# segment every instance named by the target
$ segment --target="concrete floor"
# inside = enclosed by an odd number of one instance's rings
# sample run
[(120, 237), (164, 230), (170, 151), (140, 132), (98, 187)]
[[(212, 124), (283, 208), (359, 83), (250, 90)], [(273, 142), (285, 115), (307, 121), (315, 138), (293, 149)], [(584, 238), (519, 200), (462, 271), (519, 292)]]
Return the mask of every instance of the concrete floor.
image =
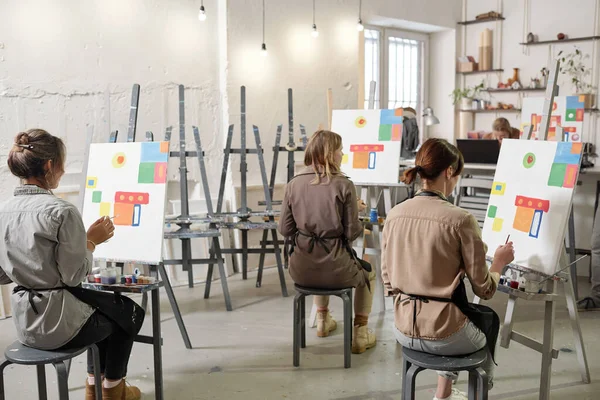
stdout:
[[(333, 336), (323, 339), (317, 338), (314, 329), (307, 330), (307, 348), (301, 352), (301, 367), (292, 367), (292, 297), (282, 299), (276, 272), (271, 270), (265, 272), (263, 288), (254, 288), (255, 274), (249, 274), (249, 281), (242, 281), (239, 274), (229, 279), (235, 310), (226, 313), (218, 283), (213, 285), (214, 291), (211, 299), (203, 300), (203, 285), (192, 289), (182, 287), (175, 290), (194, 348), (188, 351), (184, 346), (164, 291), (161, 295), (165, 399), (311, 399), (368, 400), (400, 399), (401, 377), (400, 353), (392, 334), (393, 313), (390, 311), (372, 316), (370, 324), (376, 331), (378, 343), (375, 348), (361, 355), (353, 355), (351, 370), (343, 369), (343, 332), (340, 326)], [(572, 337), (565, 304), (561, 302), (557, 307), (555, 347), (563, 350), (553, 364), (551, 399), (600, 399), (600, 359), (597, 355), (600, 348), (600, 312), (580, 313), (592, 381), (591, 385), (581, 383)], [(490, 399), (537, 399), (541, 358), (539, 354), (514, 342), (509, 349), (498, 349), (495, 386), (490, 395)], [(141, 388), (145, 400), (154, 398), (152, 351), (148, 345), (135, 344), (129, 368), (129, 381)], [(5, 372), (7, 399), (37, 399), (35, 371), (33, 367), (11, 366)], [(537, 338), (542, 335), (543, 308), (540, 303), (518, 304), (515, 330)], [(83, 399), (84, 356), (74, 361), (69, 384), (72, 399)], [(432, 399), (435, 385), (435, 374), (424, 370), (417, 379), (418, 390), (417, 399)], [(12, 319), (0, 321), (0, 350), (15, 339)], [(49, 399), (57, 399), (55, 373), (47, 367)], [(499, 292), (491, 304), (503, 317), (507, 296)], [(334, 318), (341, 320), (341, 301), (336, 298), (331, 301)], [(461, 375), (459, 388), (466, 389), (466, 375)], [(589, 285), (582, 281), (580, 285), (581, 293), (585, 293)], [(150, 333), (149, 317), (143, 331)], [(288, 278), (288, 288), (294, 287)]]

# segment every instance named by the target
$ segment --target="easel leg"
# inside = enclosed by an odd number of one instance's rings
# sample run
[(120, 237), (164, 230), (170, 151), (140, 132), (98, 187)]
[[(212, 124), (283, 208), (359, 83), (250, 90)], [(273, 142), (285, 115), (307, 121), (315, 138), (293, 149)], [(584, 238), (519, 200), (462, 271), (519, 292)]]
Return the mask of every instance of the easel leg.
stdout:
[(513, 315), (517, 299), (514, 295), (509, 295), (509, 300), (508, 300), (504, 323), (501, 330), (500, 343), (501, 347), (508, 348), (510, 343), (513, 327)]
[(268, 230), (264, 230), (263, 233), (261, 244), (261, 250), (262, 250), (260, 254), (258, 270), (257, 276), (256, 287), (260, 288), (262, 284), (262, 277), (264, 265), (265, 255), (266, 246), (266, 242), (268, 239)]
[(242, 279), (245, 280), (247, 279), (248, 261), (248, 231), (244, 229), (245, 230), (241, 230), (242, 238)]
[(391, 195), (391, 191), (389, 187), (387, 187), (383, 189), (384, 206), (386, 215), (387, 216), (391, 210), (392, 206)]
[[(571, 207), (568, 224), (569, 255), (570, 261), (572, 264), (576, 259), (575, 229), (574, 213)], [(578, 298), (578, 293), (577, 270), (577, 264), (573, 264), (570, 268), (570, 274), (573, 287), (574, 291), (574, 297), (576, 301)]]
[(227, 280), (227, 275), (224, 264), (222, 254), (218, 237), (213, 237), (213, 246), (214, 252), (213, 256), (217, 259), (217, 263), (219, 270), (220, 279), (227, 310), (232, 312), (232, 306)]
[(286, 285), (285, 276), (282, 263), (279, 245), (277, 234), (277, 229), (271, 229), (274, 249), (274, 253), (276, 258), (277, 267), (279, 275), (280, 283), (283, 297), (288, 297), (287, 287)]
[[(185, 345), (187, 349), (191, 349), (192, 347), (182, 316), (171, 285), (165, 269), (164, 265), (160, 264), (156, 267), (158, 267), (158, 272), (164, 283), (164, 287), (166, 292), (173, 312)], [(154, 302), (158, 302), (158, 295), (154, 293), (159, 291), (152, 291), (152, 302), (153, 322), (154, 320), (154, 313), (157, 307)]]
[[(545, 307), (544, 330), (542, 346), (542, 365), (540, 381), (540, 400), (548, 400), (549, 398), (551, 379), (551, 371), (554, 332), (555, 310), (555, 302), (551, 300), (549, 301), (545, 301)], [(548, 292), (554, 292), (554, 282), (550, 282), (548, 285)]]
[(188, 287), (193, 288), (194, 286), (193, 267), (190, 261), (192, 259), (191, 240), (187, 238), (181, 239), (182, 245), (182, 266), (184, 271), (187, 271), (188, 275)]
[[(212, 282), (212, 277), (214, 268), (214, 264), (210, 263), (211, 264), (208, 264), (205, 288), (204, 299), (208, 299), (210, 295), (211, 286)], [(210, 260), (215, 258), (214, 246), (214, 242), (213, 240), (213, 244), (211, 244), (209, 252), (209, 256)]]
[(582, 380), (586, 384), (591, 382), (590, 374), (581, 331), (575, 297), (574, 289), (571, 280), (564, 282), (564, 288), (567, 306), (573, 332), (574, 339)]

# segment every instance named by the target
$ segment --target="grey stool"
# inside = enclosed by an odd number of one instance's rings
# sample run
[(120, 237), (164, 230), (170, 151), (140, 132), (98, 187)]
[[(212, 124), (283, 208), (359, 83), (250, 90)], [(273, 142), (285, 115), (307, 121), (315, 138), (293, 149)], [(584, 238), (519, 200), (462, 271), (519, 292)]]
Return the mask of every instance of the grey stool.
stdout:
[(5, 367), (11, 364), (30, 365), (36, 365), (37, 369), (38, 386), (39, 400), (47, 400), (45, 368), (45, 364), (53, 364), (57, 372), (59, 397), (60, 400), (69, 400), (68, 385), (68, 372), (67, 361), (81, 354), (87, 350), (92, 352), (94, 363), (95, 389), (96, 399), (102, 399), (102, 386), (100, 368), (100, 360), (98, 347), (94, 344), (86, 347), (76, 349), (48, 351), (31, 348), (24, 345), (17, 341), (5, 349), (5, 359), (0, 365), (0, 400), (5, 400), (4, 385), (4, 379), (3, 375)]
[(425, 369), (454, 372), (463, 371), (469, 371), (468, 396), (469, 400), (475, 400), (476, 392), (478, 400), (488, 400), (488, 378), (486, 373), (481, 367), (487, 358), (487, 347), (472, 354), (463, 356), (441, 356), (412, 350), (404, 347), (402, 349), (403, 365), (402, 400), (415, 400), (415, 389), (416, 375), (420, 372)]
[(300, 348), (306, 348), (306, 329), (305, 316), (306, 312), (305, 299), (306, 295), (332, 296), (336, 296), (341, 298), (343, 302), (344, 326), (344, 368), (351, 368), (352, 319), (352, 288), (336, 289), (331, 290), (325, 289), (309, 288), (295, 285), (295, 289), (297, 293), (294, 299), (293, 358), (293, 366), (299, 367)]

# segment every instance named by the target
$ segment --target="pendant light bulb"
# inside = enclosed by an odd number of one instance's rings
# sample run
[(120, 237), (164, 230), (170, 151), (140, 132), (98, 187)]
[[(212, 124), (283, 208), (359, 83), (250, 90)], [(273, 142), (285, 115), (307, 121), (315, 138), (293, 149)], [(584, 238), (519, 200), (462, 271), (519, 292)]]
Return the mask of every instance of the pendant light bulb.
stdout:
[(362, 19), (359, 18), (357, 26), (357, 30), (360, 32), (362, 32), (364, 30), (364, 26), (362, 22)]
[(266, 57), (268, 55), (267, 48), (265, 43), (262, 43), (261, 49), (261, 53), (263, 57)]
[(317, 38), (319, 36), (319, 32), (317, 28), (316, 24), (313, 24), (312, 29), (312, 33), (311, 33), (313, 38)]
[(206, 10), (205, 12), (205, 7), (202, 5), (199, 10), (199, 12), (198, 17), (199, 21), (205, 21), (207, 19)]

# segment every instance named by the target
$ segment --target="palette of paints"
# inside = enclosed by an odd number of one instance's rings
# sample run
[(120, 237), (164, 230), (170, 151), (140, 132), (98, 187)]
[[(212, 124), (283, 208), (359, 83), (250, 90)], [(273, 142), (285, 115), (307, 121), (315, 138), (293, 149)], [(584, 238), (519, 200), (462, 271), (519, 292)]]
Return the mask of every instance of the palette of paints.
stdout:
[(108, 285), (114, 285), (118, 284), (123, 285), (144, 285), (156, 283), (157, 279), (158, 278), (141, 275), (137, 267), (133, 274), (129, 275), (119, 275), (117, 268), (106, 268), (101, 271), (101, 273), (97, 274), (88, 275), (87, 280), (90, 283), (94, 283)]

